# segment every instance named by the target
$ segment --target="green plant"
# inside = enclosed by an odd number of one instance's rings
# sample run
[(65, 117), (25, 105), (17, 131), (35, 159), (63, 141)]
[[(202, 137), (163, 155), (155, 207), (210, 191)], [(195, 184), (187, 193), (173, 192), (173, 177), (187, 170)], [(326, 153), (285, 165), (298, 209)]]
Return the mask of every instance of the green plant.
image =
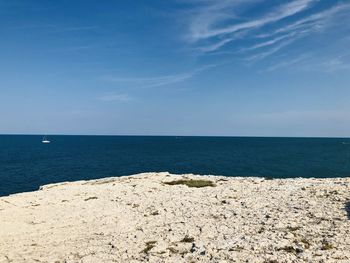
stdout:
[(199, 180), (201, 179), (196, 180), (190, 179), (179, 179), (181, 180), (177, 180), (168, 182), (164, 182), (164, 184), (171, 185), (185, 185), (189, 187), (201, 188), (202, 187), (212, 187), (216, 186), (212, 181), (208, 180)]
[(302, 240), (301, 238), (301, 243), (303, 243), (305, 248), (309, 248), (311, 244), (310, 243), (309, 241), (303, 238)]
[(99, 199), (96, 197), (89, 197), (83, 200), (86, 201), (90, 201), (88, 200)]
[(321, 250), (330, 250), (334, 248), (335, 247), (331, 244), (327, 242), (324, 242), (322, 245)]
[(289, 227), (288, 225), (287, 230), (294, 232), (292, 231), (296, 231), (300, 229), (302, 228), (299, 226), (294, 227), (290, 226)]
[(143, 253), (148, 254), (148, 253), (151, 249), (155, 247), (155, 244), (158, 242), (156, 241), (149, 241), (145, 243), (146, 245), (145, 249), (142, 250)]
[(195, 238), (186, 236), (179, 242), (190, 243), (194, 242), (194, 239)]

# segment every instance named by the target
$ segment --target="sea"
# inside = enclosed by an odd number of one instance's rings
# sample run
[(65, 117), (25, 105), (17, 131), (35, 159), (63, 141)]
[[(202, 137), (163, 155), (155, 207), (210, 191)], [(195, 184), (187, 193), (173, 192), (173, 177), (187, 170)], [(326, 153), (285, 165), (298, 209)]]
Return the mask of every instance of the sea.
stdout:
[(115, 176), (122, 176), (145, 172), (161, 172), (166, 171), (176, 174), (190, 173), (205, 175), (217, 175), (251, 177), (283, 178), (310, 177), (322, 178), (345, 177), (350, 176), (350, 138), (295, 138), (251, 137), (206, 137), (160, 136), (64, 136), (52, 135), (47, 138), (52, 142), (48, 144), (42, 144), (42, 136), (30, 135), (0, 135), (0, 196), (36, 190), (42, 185), (59, 182), (94, 179)]

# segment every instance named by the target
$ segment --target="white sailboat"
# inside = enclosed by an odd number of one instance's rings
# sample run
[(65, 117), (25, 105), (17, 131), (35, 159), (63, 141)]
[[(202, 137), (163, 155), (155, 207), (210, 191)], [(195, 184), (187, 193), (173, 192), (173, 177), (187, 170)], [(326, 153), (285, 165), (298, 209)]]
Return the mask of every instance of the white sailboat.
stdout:
[(46, 144), (51, 142), (48, 140), (46, 135), (45, 135), (42, 140), (43, 141), (41, 142)]

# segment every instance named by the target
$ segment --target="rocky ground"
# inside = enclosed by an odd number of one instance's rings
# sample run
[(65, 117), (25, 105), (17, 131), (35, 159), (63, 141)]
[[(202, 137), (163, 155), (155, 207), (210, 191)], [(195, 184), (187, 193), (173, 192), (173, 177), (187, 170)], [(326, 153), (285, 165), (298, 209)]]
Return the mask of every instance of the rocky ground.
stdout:
[[(350, 178), (336, 179), (281, 179), (270, 180), (262, 178), (234, 178), (210, 176), (178, 175), (171, 175), (167, 173), (149, 173), (132, 176), (47, 185), (37, 192), (24, 193), (0, 198), (0, 262), (182, 262), (350, 262)], [(191, 179), (212, 181), (187, 181)], [(166, 184), (175, 181), (179, 184)]]

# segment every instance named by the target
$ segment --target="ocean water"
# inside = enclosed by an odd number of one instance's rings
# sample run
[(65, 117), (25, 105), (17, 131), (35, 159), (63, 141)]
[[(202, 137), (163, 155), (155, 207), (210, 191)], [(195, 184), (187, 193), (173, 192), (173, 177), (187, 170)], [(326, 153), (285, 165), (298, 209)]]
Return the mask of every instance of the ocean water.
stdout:
[(343, 177), (350, 176), (350, 139), (332, 138), (269, 138), (247, 137), (195, 137), (129, 136), (49, 136), (50, 144), (41, 144), (42, 136), (0, 135), (0, 196), (21, 192), (36, 190), (41, 185), (58, 182), (128, 175), (142, 172), (167, 171), (174, 173), (186, 173), (237, 176), (256, 176), (280, 178), (295, 177)]

